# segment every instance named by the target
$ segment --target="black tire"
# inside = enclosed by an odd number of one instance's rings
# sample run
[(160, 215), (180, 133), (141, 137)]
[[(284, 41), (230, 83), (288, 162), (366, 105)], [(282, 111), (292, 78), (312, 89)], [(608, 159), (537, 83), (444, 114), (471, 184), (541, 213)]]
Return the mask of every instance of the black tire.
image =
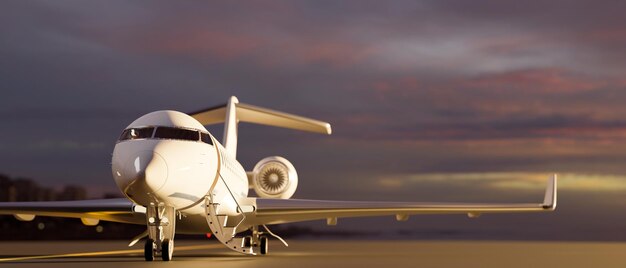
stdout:
[(260, 243), (260, 254), (262, 255), (266, 255), (268, 252), (268, 247), (269, 245), (267, 236), (261, 236), (259, 237)]
[(243, 236), (242, 243), (242, 248), (248, 248), (252, 246), (252, 237), (250, 236), (245, 236), (244, 238)]
[(174, 241), (172, 240), (166, 239), (164, 240), (163, 240), (161, 248), (161, 256), (163, 261), (169, 261), (172, 259), (173, 255), (174, 245)]
[(151, 239), (147, 239), (144, 248), (144, 256), (146, 261), (153, 261), (154, 259), (154, 241)]

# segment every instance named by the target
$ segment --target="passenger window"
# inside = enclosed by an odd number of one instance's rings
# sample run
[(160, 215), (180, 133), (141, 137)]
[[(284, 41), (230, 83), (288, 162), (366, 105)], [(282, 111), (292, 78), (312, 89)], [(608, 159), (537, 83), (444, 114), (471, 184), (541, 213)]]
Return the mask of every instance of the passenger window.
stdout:
[(192, 141), (199, 141), (199, 132), (191, 130), (177, 128), (167, 127), (157, 127), (154, 137), (156, 138), (165, 139), (187, 140)]

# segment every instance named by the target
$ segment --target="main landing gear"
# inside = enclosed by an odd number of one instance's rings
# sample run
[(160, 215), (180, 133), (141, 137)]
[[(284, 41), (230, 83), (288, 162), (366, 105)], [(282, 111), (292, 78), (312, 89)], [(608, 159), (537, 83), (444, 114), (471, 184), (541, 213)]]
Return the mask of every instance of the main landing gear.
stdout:
[(147, 209), (147, 216), (148, 238), (146, 241), (144, 248), (144, 256), (146, 261), (153, 261), (155, 256), (160, 255), (163, 261), (169, 261), (173, 258), (175, 226), (176, 221), (175, 214), (176, 213), (174, 208), (160, 203), (156, 205), (152, 202)]
[(262, 255), (266, 255), (268, 252), (269, 246), (269, 242), (268, 237), (258, 230), (258, 226), (255, 226), (251, 228), (252, 234), (251, 236), (247, 236), (243, 237), (242, 242), (242, 248), (257, 248), (258, 246), (258, 252)]
[(260, 241), (259, 244), (260, 250), (259, 248), (260, 254), (265, 255), (268, 253), (269, 245), (268, 241), (268, 237), (266, 236), (260, 236), (259, 241)]

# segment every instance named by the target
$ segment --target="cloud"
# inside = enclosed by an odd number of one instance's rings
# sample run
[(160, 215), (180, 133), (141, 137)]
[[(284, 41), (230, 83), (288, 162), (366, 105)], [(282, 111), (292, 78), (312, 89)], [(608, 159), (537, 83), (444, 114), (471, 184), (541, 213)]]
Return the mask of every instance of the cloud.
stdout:
[[(476, 188), (481, 188), (485, 190), (529, 190), (544, 189), (548, 178), (553, 175), (549, 173), (521, 172), (477, 172), (475, 173), (432, 173), (404, 174), (380, 177), (377, 180), (379, 186), (392, 189), (424, 184), (430, 185), (436, 183), (454, 189), (469, 185)], [(600, 174), (562, 173), (558, 175), (558, 188), (565, 191), (596, 192), (613, 192), (618, 193), (626, 190), (626, 175)]]
[(608, 85), (607, 81), (598, 79), (584, 79), (581, 75), (569, 74), (562, 69), (550, 68), (545, 69), (519, 70), (473, 78), (467, 81), (465, 87), (470, 89), (483, 88), (487, 88), (493, 90), (512, 90), (520, 92), (557, 93), (566, 93), (599, 89)]

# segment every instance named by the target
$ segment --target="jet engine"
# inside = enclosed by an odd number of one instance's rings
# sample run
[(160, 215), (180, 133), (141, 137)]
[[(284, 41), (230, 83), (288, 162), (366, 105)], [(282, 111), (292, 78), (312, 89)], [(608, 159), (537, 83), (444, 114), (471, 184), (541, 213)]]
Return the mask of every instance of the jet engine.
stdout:
[(277, 156), (270, 157), (267, 157), (258, 162), (253, 169), (250, 180), (250, 185), (259, 197), (266, 198), (289, 199), (295, 192), (298, 183), (298, 179), (296, 171), (293, 165), (285, 158)]

